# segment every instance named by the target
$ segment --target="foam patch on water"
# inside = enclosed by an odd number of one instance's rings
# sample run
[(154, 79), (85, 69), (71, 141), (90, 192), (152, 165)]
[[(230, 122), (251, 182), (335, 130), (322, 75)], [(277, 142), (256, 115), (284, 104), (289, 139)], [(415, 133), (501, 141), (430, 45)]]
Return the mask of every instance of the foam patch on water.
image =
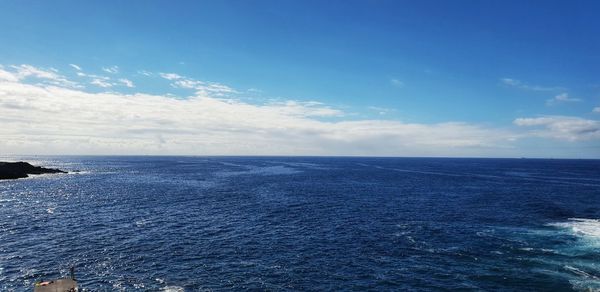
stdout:
[(592, 244), (600, 246), (600, 220), (596, 219), (575, 218), (571, 218), (566, 222), (552, 223), (548, 225), (563, 229), (568, 231), (574, 235), (587, 241)]
[[(563, 270), (569, 275), (570, 282), (574, 290), (581, 291), (600, 291), (600, 265), (594, 260), (589, 260), (597, 257), (600, 244), (600, 219), (570, 218), (566, 222), (550, 223), (549, 226), (557, 228), (561, 231), (578, 238), (577, 243), (571, 243), (561, 249), (560, 253), (563, 257), (561, 261)], [(568, 262), (564, 257), (572, 258)]]
[(76, 170), (74, 171), (69, 171), (68, 174), (73, 175), (83, 175), (90, 174), (93, 172), (89, 171)]
[(574, 289), (578, 291), (600, 291), (600, 277), (589, 273), (579, 268), (567, 265), (563, 268), (579, 277), (576, 279), (572, 279), (569, 281)]
[(140, 220), (135, 221), (135, 225), (138, 227), (143, 227), (152, 221), (146, 219), (142, 219)]
[(182, 287), (178, 286), (166, 286), (161, 289), (161, 291), (168, 292), (182, 292), (186, 290)]

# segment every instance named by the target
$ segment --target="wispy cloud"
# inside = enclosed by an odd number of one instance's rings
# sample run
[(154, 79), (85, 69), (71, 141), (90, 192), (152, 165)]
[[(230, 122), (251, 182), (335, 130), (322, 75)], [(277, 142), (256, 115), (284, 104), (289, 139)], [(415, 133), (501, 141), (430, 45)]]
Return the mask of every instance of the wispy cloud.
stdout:
[(82, 69), (81, 67), (75, 64), (70, 64), (68, 65), (78, 71), (81, 71)]
[(160, 76), (165, 79), (169, 80), (173, 80), (182, 79), (183, 77), (177, 74), (173, 73), (159, 73)]
[(115, 86), (123, 86), (131, 88), (135, 87), (134, 82), (126, 78), (120, 78), (116, 80), (112, 79), (111, 77), (94, 74), (86, 73), (82, 71), (79, 71), (75, 74), (80, 77), (85, 77), (90, 79), (89, 83), (96, 86), (103, 88), (111, 88)]
[(102, 69), (103, 71), (111, 74), (115, 74), (119, 73), (119, 67), (117, 66), (112, 66), (110, 67), (103, 67)]
[(396, 87), (400, 87), (400, 88), (405, 86), (405, 83), (402, 81), (398, 79), (394, 78), (390, 79), (391, 86), (392, 85)]
[(7, 71), (3, 69), (5, 67), (1, 66), (0, 67), (0, 81), (6, 81), (15, 82), (19, 81), (19, 77), (15, 73)]
[(247, 92), (254, 93), (262, 93), (263, 91), (259, 89), (255, 88), (251, 88), (247, 89)]
[(24, 65), (14, 65), (10, 66), (11, 71), (1, 69), (5, 67), (0, 67), (0, 78), (9, 81), (16, 82), (21, 81), (27, 78), (34, 78), (39, 80), (45, 83), (60, 86), (70, 87), (75, 88), (81, 87), (81, 85), (76, 82), (68, 80), (65, 76), (61, 75), (57, 69), (52, 68), (48, 69), (44, 69), (28, 65), (22, 64)]
[(371, 106), (370, 106), (366, 108), (370, 109), (369, 110), (377, 112), (380, 115), (385, 115), (391, 112), (395, 111), (395, 109), (381, 107)]
[(232, 94), (238, 93), (238, 91), (228, 86), (218, 83), (214, 82), (202, 81), (182, 76), (178, 74), (172, 73), (160, 73), (159, 75), (163, 78), (167, 80), (172, 81), (171, 86), (175, 88), (179, 88), (192, 89), (196, 90), (196, 94), (202, 96), (216, 96), (223, 97), (227, 95)]
[(529, 84), (516, 79), (508, 78), (501, 78), (500, 80), (503, 85), (520, 89), (524, 90), (537, 91), (563, 91), (566, 89), (562, 87), (553, 86), (555, 87), (548, 86), (544, 86), (536, 85)]
[(554, 98), (546, 100), (546, 104), (549, 106), (555, 105), (560, 103), (571, 102), (580, 102), (581, 100), (582, 99), (569, 97), (569, 94), (567, 93), (563, 93), (556, 95)]
[(107, 79), (98, 78), (94, 78), (90, 83), (97, 86), (104, 88), (109, 88), (113, 86), (113, 84), (112, 83), (107, 81)]
[(89, 83), (96, 86), (104, 88), (109, 88), (114, 86), (115, 84), (112, 82), (110, 77), (100, 75), (92, 74), (85, 73), (80, 71), (80, 72), (75, 73), (80, 77), (85, 77), (90, 79)]
[(120, 78), (122, 79), (119, 79), (119, 83), (120, 82), (127, 87), (132, 88), (134, 88), (135, 87), (132, 81), (124, 78)]
[(282, 102), (274, 102), (265, 104), (264, 107), (269, 109), (276, 110), (285, 115), (301, 117), (339, 117), (344, 116), (344, 112), (338, 109), (334, 109), (320, 102), (312, 101), (302, 101), (289, 100)]
[(592, 111), (595, 113), (600, 113), (600, 107), (595, 107)]
[(543, 116), (545, 117), (527, 118), (519, 118), (514, 120), (514, 124), (518, 126), (537, 128), (530, 133), (535, 136), (549, 138), (572, 141), (598, 139), (600, 138), (600, 121), (585, 119), (577, 117), (563, 116)]
[(146, 76), (153, 76), (153, 73), (145, 70), (140, 70), (136, 72), (138, 73), (138, 74)]

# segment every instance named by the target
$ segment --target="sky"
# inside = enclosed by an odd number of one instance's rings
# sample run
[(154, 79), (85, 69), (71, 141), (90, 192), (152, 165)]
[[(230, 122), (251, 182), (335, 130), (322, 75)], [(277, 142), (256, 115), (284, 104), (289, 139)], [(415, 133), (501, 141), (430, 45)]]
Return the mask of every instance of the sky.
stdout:
[(496, 157), (600, 158), (600, 1), (382, 1), (27, 1), (0, 0), (0, 154), (181, 155), (328, 155), (371, 156)]

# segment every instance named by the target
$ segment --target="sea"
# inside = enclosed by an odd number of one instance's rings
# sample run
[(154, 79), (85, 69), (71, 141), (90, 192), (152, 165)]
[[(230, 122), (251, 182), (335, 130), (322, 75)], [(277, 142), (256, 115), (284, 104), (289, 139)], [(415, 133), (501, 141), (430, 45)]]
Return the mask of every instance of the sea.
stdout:
[(70, 174), (45, 174), (24, 179), (0, 181), (0, 291), (32, 291), (36, 281), (68, 277), (71, 265), (82, 291), (332, 291), (600, 291), (600, 160), (522, 159), (311, 157), (65, 156), (2, 156), (0, 160), (9, 161), (23, 160), (39, 165), (67, 170)]

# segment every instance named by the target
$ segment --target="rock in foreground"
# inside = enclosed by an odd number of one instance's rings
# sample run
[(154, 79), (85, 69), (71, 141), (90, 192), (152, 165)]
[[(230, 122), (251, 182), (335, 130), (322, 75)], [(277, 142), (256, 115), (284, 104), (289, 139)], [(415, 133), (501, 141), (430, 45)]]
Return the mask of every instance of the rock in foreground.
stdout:
[(37, 166), (34, 166), (26, 162), (0, 162), (0, 180), (5, 179), (11, 179), (26, 178), (30, 174), (60, 173), (65, 173), (67, 172), (57, 169), (45, 168)]

